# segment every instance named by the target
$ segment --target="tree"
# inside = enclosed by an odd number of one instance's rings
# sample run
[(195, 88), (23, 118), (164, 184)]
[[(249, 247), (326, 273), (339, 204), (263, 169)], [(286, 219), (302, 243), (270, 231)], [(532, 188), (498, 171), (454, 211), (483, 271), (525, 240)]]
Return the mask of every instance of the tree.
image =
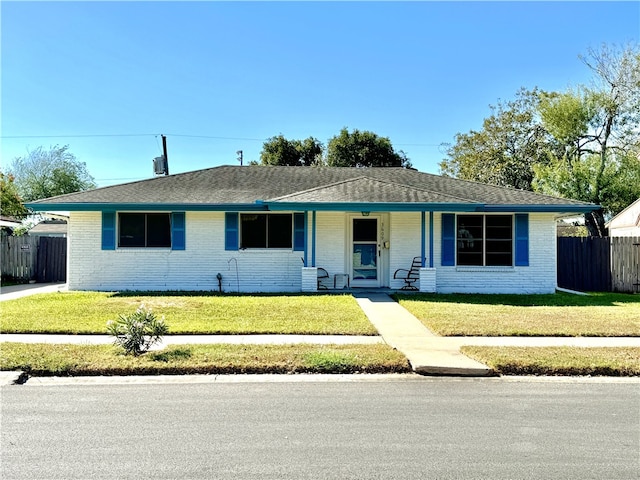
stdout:
[(269, 138), (263, 145), (263, 149), (260, 156), (262, 165), (308, 166), (316, 165), (322, 163), (322, 157), (324, 149), (323, 144), (312, 136), (304, 140), (288, 140), (282, 135)]
[(327, 162), (328, 166), (351, 167), (398, 167), (411, 168), (411, 162), (403, 151), (396, 152), (393, 147), (388, 137), (381, 137), (374, 133), (355, 129), (350, 133), (346, 127), (329, 140), (327, 148)]
[(532, 183), (534, 176), (534, 165), (548, 163), (547, 152), (556, 150), (558, 146), (540, 123), (536, 108), (540, 93), (536, 88), (532, 91), (521, 89), (516, 95), (516, 99), (508, 102), (500, 102), (495, 106), (490, 106), (493, 113), (484, 121), (482, 130), (456, 134), (456, 143), (447, 150), (448, 158), (441, 161), (439, 165), (441, 174), (458, 178), (503, 186), (508, 186), (525, 190), (532, 190)]
[(588, 56), (580, 58), (594, 74), (593, 85), (580, 87), (564, 92), (520, 91), (515, 101), (493, 107), (493, 114), (483, 122), (483, 130), (456, 135), (456, 144), (448, 149), (448, 158), (440, 163), (441, 173), (465, 179), (538, 191), (543, 193), (596, 203), (604, 207), (585, 216), (585, 223), (591, 235), (605, 235), (605, 216), (614, 215), (631, 200), (640, 196), (640, 151), (640, 53), (637, 46), (618, 48), (605, 46), (599, 51), (589, 49)]
[(615, 215), (628, 202), (640, 196), (640, 60), (640, 51), (636, 45), (619, 48), (605, 46), (597, 51), (592, 49), (582, 59), (595, 75), (593, 86), (581, 86), (577, 91), (542, 96), (539, 106), (543, 125), (565, 147), (560, 155), (550, 154), (550, 164), (536, 168), (536, 189), (545, 193), (570, 197), (599, 204), (604, 207), (585, 216), (585, 223), (592, 236), (605, 236), (605, 215)]
[(0, 205), (2, 215), (11, 216), (18, 218), (23, 218), (28, 214), (28, 210), (24, 206), (15, 186), (13, 175), (6, 175), (0, 171)]
[(69, 145), (61, 146), (51, 146), (48, 151), (41, 147), (29, 152), (26, 156), (14, 158), (10, 170), (15, 179), (15, 184), (20, 195), (25, 201), (31, 201), (69, 193), (91, 189), (96, 187), (93, 177), (89, 174), (85, 163), (77, 160), (74, 154), (68, 151)]

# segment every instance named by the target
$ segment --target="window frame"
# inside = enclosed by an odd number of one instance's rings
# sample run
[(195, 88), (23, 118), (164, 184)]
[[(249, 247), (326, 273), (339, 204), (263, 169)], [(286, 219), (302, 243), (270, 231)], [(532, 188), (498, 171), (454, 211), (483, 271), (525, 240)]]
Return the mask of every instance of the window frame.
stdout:
[[(516, 266), (516, 245), (515, 218), (513, 214), (497, 214), (493, 215), (479, 214), (455, 214), (455, 266), (460, 267), (467, 267), (512, 268)], [(461, 263), (461, 257), (476, 255), (480, 253), (481, 263)], [(509, 226), (497, 224), (487, 225), (487, 219), (496, 220), (508, 220)], [(470, 227), (475, 233), (466, 232), (471, 236), (465, 236), (463, 230), (465, 222), (473, 221)], [(487, 262), (491, 256), (505, 258), (509, 255), (509, 263), (497, 261)], [(504, 250), (495, 250), (495, 246), (501, 244), (510, 246)], [(499, 235), (500, 230), (504, 231), (508, 228), (508, 238), (504, 235)], [(469, 247), (477, 251), (469, 252), (460, 252), (465, 248)], [(488, 236), (487, 232), (498, 232), (498, 235)], [(482, 236), (477, 236), (478, 227)], [(476, 245), (480, 245), (480, 251), (476, 248)], [(478, 226), (477, 219), (482, 219)]]
[[(171, 212), (117, 212), (117, 231), (116, 235), (117, 245), (118, 249), (133, 249), (137, 248), (152, 249), (173, 249), (173, 220)], [(123, 232), (123, 226), (122, 224), (123, 216), (144, 216), (144, 244), (129, 245), (123, 244), (122, 238)], [(160, 240), (153, 238), (151, 242), (149, 240), (149, 216), (153, 216), (157, 218), (166, 217), (162, 222), (166, 221), (166, 225), (161, 225), (161, 229), (167, 228), (166, 232), (163, 231)], [(163, 244), (154, 245), (152, 244), (161, 240)]]

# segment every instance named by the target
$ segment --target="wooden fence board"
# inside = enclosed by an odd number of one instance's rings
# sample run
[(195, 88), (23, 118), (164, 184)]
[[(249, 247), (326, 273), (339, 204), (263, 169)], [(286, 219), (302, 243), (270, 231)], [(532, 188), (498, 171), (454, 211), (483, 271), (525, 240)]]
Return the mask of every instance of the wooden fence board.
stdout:
[(610, 291), (630, 293), (640, 293), (640, 237), (558, 237), (558, 258), (557, 262), (558, 286), (579, 291)]
[(38, 250), (37, 267), (37, 272), (36, 276), (38, 282), (57, 282), (66, 281), (66, 253), (67, 245), (66, 238), (56, 237), (41, 237)]
[(0, 250), (1, 273), (4, 278), (9, 277), (26, 282), (35, 278), (37, 253), (38, 249), (38, 237), (21, 236), (17, 237), (11, 236), (3, 236), (1, 239), (2, 244)]
[(26, 282), (32, 280), (40, 282), (66, 282), (66, 269), (67, 239), (62, 237), (41, 237), (24, 235), (26, 236), (2, 236), (0, 246), (0, 266), (2, 277)]
[(640, 293), (640, 237), (611, 237), (611, 252), (612, 290), (617, 292), (636, 293)]
[(581, 291), (611, 291), (611, 250), (609, 238), (587, 237), (559, 237), (557, 245), (558, 250), (557, 261), (558, 287)]

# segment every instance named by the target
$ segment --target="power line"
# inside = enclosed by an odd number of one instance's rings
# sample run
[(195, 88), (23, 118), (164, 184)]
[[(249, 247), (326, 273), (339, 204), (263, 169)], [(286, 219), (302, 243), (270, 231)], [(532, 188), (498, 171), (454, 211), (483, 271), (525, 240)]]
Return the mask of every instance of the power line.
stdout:
[[(18, 139), (41, 138), (87, 138), (110, 137), (143, 137), (152, 136), (156, 137), (161, 134), (145, 133), (141, 133), (139, 134), (86, 134), (64, 135), (6, 135), (0, 136), (3, 139)], [(256, 141), (264, 141), (267, 139), (261, 138), (231, 137), (199, 135), (177, 134), (173, 134), (169, 133), (164, 135), (174, 137), (199, 138), (214, 139), (233, 140)]]
[(0, 136), (0, 138), (5, 139), (15, 139), (38, 138), (81, 138), (104, 137), (134, 137), (151, 136), (155, 136), (159, 134), (80, 134), (78, 135), (27, 135), (5, 136)]

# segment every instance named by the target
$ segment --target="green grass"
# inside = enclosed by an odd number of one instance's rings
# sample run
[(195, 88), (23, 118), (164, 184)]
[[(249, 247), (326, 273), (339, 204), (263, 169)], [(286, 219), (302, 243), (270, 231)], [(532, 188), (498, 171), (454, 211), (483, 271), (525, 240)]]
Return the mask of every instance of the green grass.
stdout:
[(181, 374), (337, 373), (402, 373), (411, 371), (410, 365), (404, 356), (387, 345), (317, 345), (301, 344), (279, 345), (189, 345), (171, 346), (161, 351), (147, 353), (137, 357), (124, 355), (121, 350), (111, 345), (90, 346), (84, 345), (2, 343), (0, 347), (0, 370), (21, 370), (32, 376), (136, 375)]
[(585, 376), (589, 375), (600, 376), (640, 376), (640, 347), (614, 347), (592, 348), (562, 347), (493, 347), (463, 346), (461, 352), (487, 365), (501, 375), (558, 375)]
[(373, 335), (378, 334), (351, 295), (259, 295), (228, 296), (224, 295), (132, 293), (123, 294), (92, 292), (61, 292), (63, 293), (42, 294), (4, 302), (1, 306), (0, 329), (1, 333), (41, 333), (106, 334), (106, 321), (116, 319), (118, 315), (132, 313), (142, 304), (152, 309), (159, 317), (164, 315), (171, 334), (328, 334)]
[(559, 293), (548, 295), (485, 295), (441, 294), (393, 295), (399, 303), (422, 321), (426, 326), (439, 335), (450, 336), (640, 336), (640, 295), (600, 293), (584, 296)]

